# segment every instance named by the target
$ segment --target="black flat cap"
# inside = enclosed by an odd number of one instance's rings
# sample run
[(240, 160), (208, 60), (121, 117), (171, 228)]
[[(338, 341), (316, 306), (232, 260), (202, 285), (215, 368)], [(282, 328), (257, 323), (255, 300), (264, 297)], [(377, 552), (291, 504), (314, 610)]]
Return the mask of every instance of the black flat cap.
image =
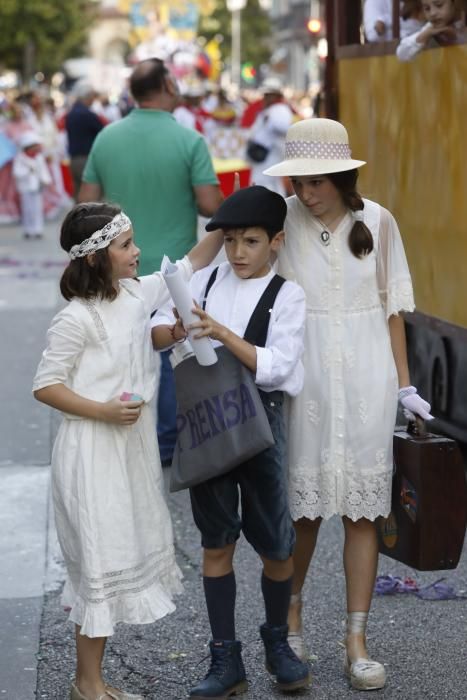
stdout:
[(287, 208), (284, 198), (280, 195), (262, 186), (251, 186), (237, 191), (224, 200), (215, 214), (205, 227), (207, 232), (217, 229), (243, 228), (259, 226), (275, 233), (283, 229)]

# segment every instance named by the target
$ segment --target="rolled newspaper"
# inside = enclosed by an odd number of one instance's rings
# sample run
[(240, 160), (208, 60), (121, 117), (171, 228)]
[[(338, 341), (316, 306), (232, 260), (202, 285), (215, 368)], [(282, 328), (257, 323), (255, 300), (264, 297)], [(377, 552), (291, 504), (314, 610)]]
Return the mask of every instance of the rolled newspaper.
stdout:
[[(174, 303), (185, 327), (199, 320), (199, 317), (195, 315), (192, 311), (194, 304), (189, 285), (185, 280), (177, 265), (171, 262), (166, 255), (162, 261), (161, 270)], [(217, 356), (210, 339), (206, 337), (195, 339), (196, 331), (188, 331), (188, 339), (199, 364), (203, 366), (214, 365), (217, 361)]]

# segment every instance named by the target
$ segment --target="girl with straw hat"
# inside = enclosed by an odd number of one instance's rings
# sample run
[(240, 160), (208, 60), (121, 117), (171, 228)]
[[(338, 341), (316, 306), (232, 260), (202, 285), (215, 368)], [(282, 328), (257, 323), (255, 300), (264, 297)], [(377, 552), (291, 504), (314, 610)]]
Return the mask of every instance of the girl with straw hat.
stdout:
[(378, 552), (375, 518), (389, 514), (393, 463), (392, 440), (398, 397), (405, 408), (429, 420), (430, 407), (410, 384), (404, 326), (400, 311), (413, 311), (414, 303), (411, 279), (399, 230), (391, 213), (374, 202), (362, 198), (356, 187), (359, 168), (366, 163), (351, 157), (346, 128), (337, 121), (315, 118), (296, 123), (287, 131), (284, 160), (265, 171), (270, 176), (290, 176), (295, 195), (287, 199), (286, 240), (278, 261), (280, 274), (296, 281), (305, 289), (308, 309), (304, 359), (305, 385), (302, 393), (291, 402), (289, 426), (289, 496), (297, 537), (293, 594), (289, 614), (289, 642), (300, 657), (306, 657), (301, 620), (301, 591), (314, 550), (321, 521), (337, 514), (342, 517), (345, 532), (344, 559), (347, 599), (345, 669), (353, 687), (362, 690), (381, 688), (385, 683), (385, 666), (368, 658), (365, 641), (366, 624), (376, 575)]

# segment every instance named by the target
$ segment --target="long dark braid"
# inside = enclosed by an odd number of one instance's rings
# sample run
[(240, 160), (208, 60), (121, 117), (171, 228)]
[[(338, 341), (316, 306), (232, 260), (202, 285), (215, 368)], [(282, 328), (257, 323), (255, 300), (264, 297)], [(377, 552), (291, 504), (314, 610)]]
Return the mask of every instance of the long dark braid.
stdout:
[[(358, 176), (358, 169), (328, 174), (327, 176), (339, 191), (346, 207), (352, 211), (363, 211), (364, 207), (364, 202), (356, 187)], [(348, 238), (348, 244), (351, 251), (354, 256), (361, 259), (367, 255), (373, 250), (374, 244), (371, 232), (363, 221), (355, 221)]]

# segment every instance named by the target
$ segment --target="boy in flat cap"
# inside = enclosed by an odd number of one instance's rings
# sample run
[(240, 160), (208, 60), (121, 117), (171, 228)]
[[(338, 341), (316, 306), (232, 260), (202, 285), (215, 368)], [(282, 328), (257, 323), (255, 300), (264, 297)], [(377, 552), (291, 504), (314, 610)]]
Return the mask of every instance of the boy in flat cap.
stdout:
[[(287, 643), (287, 617), (293, 569), (291, 556), (295, 539), (288, 503), (285, 457), (285, 435), (282, 406), (284, 394), (298, 395), (303, 385), (303, 366), (301, 361), (305, 315), (304, 293), (301, 287), (276, 275), (271, 268), (271, 256), (282, 245), (286, 203), (280, 195), (261, 186), (253, 186), (237, 191), (225, 200), (207, 226), (205, 230), (223, 229), (227, 262), (196, 272), (191, 281), (192, 297), (204, 306), (197, 305), (195, 311), (200, 320), (191, 327), (198, 329), (198, 337), (209, 336), (215, 346), (225, 345), (254, 375), (276, 444), (227, 473), (193, 487), (190, 492), (194, 520), (201, 533), (203, 552), (203, 583), (212, 636), (210, 644), (211, 665), (206, 677), (191, 690), (190, 699), (221, 700), (246, 689), (247, 683), (241, 655), (241, 644), (235, 633), (235, 608), (236, 586), (233, 562), (235, 547), (241, 531), (262, 559), (263, 569), (261, 584), (267, 620), (259, 629), (266, 653), (266, 668), (275, 677), (280, 688), (286, 692), (307, 686), (310, 681), (308, 665), (298, 659)], [(186, 333), (179, 321), (174, 328), (175, 317), (167, 310), (161, 310), (153, 319), (153, 341), (156, 348), (167, 347)], [(265, 308), (267, 331), (256, 345), (248, 342), (243, 337), (253, 312), (268, 289), (276, 289)], [(241, 499), (241, 517), (239, 513), (239, 491)]]

